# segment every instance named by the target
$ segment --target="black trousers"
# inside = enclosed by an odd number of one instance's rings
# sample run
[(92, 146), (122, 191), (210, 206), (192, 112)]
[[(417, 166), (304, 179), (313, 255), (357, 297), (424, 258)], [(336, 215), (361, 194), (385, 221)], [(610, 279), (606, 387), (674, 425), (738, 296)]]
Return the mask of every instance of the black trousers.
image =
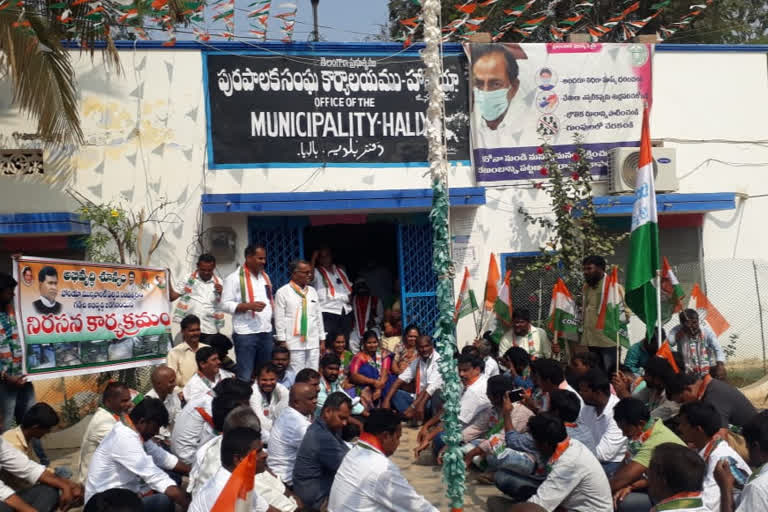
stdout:
[[(52, 487), (44, 484), (38, 484), (22, 490), (15, 494), (34, 509), (40, 512), (52, 512), (58, 507), (59, 493), (58, 489)], [(4, 502), (0, 502), (0, 512), (13, 512), (13, 509)]]
[(324, 327), (327, 333), (326, 342), (342, 332), (348, 339), (353, 327), (353, 316), (352, 312), (341, 315), (323, 312), (322, 314), (323, 318)]

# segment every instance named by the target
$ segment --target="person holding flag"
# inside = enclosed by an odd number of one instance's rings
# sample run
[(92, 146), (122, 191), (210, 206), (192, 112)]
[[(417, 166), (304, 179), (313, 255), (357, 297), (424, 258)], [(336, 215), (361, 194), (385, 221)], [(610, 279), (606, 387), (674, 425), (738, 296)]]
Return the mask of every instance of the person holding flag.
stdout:
[[(616, 280), (615, 284), (606, 272), (607, 263), (604, 257), (597, 255), (589, 255), (582, 262), (582, 270), (585, 282), (583, 290), (582, 325), (582, 337), (581, 344), (587, 346), (589, 351), (599, 356), (602, 370), (611, 375), (616, 371), (618, 354), (616, 333), (620, 328), (614, 327), (613, 320), (609, 319), (607, 330), (605, 323), (608, 303), (604, 301), (607, 291), (612, 292), (611, 317), (620, 318), (623, 307), (621, 298), (624, 294), (624, 290)], [(624, 311), (625, 317), (629, 313)]]
[(683, 310), (682, 300), (685, 295), (684, 291), (669, 263), (666, 257), (663, 257), (662, 263), (661, 282), (662, 308), (662, 320), (665, 323), (671, 319), (672, 314), (678, 313)]
[(680, 324), (670, 330), (669, 342), (671, 347), (682, 354), (686, 372), (694, 373), (701, 376), (709, 374), (711, 367), (717, 367), (718, 371), (725, 372), (725, 354), (714, 332), (706, 323), (702, 325), (697, 311), (693, 309), (687, 309), (680, 312), (679, 317)]
[[(548, 328), (553, 334), (553, 346), (558, 345), (558, 340), (560, 336), (568, 337), (570, 335), (576, 335), (578, 331), (578, 325), (576, 319), (576, 304), (564, 281), (559, 277), (553, 288), (548, 324)], [(571, 353), (568, 357), (574, 352), (571, 349)]]

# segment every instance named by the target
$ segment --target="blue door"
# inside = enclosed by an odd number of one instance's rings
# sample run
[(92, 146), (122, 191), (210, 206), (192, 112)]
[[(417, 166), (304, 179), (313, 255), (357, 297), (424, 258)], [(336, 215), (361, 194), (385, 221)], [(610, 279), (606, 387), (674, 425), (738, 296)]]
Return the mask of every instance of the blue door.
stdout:
[(399, 223), (397, 232), (400, 272), (403, 327), (411, 323), (415, 323), (427, 334), (431, 334), (434, 330), (438, 314), (436, 296), (437, 279), (432, 266), (432, 231), (426, 215), (416, 217), (408, 221)]
[(303, 258), (304, 251), (303, 236), (304, 227), (308, 224), (306, 217), (260, 217), (252, 216), (248, 218), (249, 243), (264, 245), (267, 251), (266, 273), (270, 276), (275, 291), (289, 281), (289, 264), (296, 259)]

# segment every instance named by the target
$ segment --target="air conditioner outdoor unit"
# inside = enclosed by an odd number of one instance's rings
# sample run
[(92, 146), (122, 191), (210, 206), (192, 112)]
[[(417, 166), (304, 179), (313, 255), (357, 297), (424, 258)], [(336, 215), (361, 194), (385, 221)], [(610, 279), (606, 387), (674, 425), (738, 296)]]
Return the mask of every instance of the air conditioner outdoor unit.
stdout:
[[(609, 156), (608, 176), (610, 185), (609, 194), (615, 194), (633, 192), (635, 187), (640, 148), (620, 147), (611, 150)], [(678, 190), (679, 186), (676, 174), (676, 157), (675, 148), (654, 147), (652, 150), (655, 187), (657, 192), (674, 192)]]

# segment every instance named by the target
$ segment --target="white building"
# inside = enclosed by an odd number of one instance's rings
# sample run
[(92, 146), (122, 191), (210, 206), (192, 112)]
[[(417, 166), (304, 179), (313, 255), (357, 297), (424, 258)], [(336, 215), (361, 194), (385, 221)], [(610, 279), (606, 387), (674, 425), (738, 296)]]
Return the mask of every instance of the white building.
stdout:
[[(34, 124), (11, 107), (9, 81), (0, 83), (0, 159), (0, 262), (16, 250), (39, 256), (83, 257), (73, 237), (90, 231), (73, 213), (78, 207), (67, 191), (76, 190), (97, 203), (115, 202), (137, 211), (170, 200), (175, 216), (150, 264), (170, 267), (175, 277), (188, 274), (202, 248), (216, 254), (222, 276), (236, 267), (248, 242), (266, 243), (271, 277), (278, 287), (287, 279), (286, 263), (297, 257), (307, 257), (324, 242), (336, 247), (339, 260), (356, 270), (371, 257), (401, 279), (397, 294), (403, 299), (404, 321), (429, 325), (434, 313), (434, 276), (431, 270), (431, 234), (425, 217), (430, 205), (429, 179), (421, 166), (334, 167), (329, 166), (210, 169), (203, 59), (209, 48), (185, 41), (170, 49), (152, 42), (119, 44), (123, 75), (108, 70), (99, 56), (92, 60), (87, 53), (72, 52), (79, 83), (82, 120), (86, 143), (78, 149), (43, 155), (41, 169), (14, 165), (21, 153), (34, 154)], [(654, 104), (651, 130), (653, 138), (676, 150), (679, 191), (658, 197), (662, 251), (674, 264), (733, 258), (761, 259), (768, 249), (764, 228), (768, 209), (768, 79), (766, 68), (767, 46), (705, 46), (658, 45), (654, 58)], [(474, 289), (481, 295), (490, 252), (498, 254), (504, 268), (538, 250), (541, 234), (524, 226), (518, 206), (534, 212), (548, 212), (547, 196), (527, 182), (505, 187), (477, 187), (471, 165), (457, 164), (450, 171), (452, 231), (462, 255), (461, 264), (472, 268)], [(632, 196), (608, 196), (606, 184), (595, 186), (599, 211), (609, 225), (628, 227)], [(705, 276), (712, 300), (720, 305), (716, 291), (748, 285), (733, 282), (726, 265), (721, 272), (708, 272)], [(720, 308), (732, 322), (753, 330), (760, 322), (754, 316), (740, 318), (738, 304)], [(343, 50), (363, 50), (385, 55), (402, 51), (400, 45), (344, 45)], [(222, 53), (254, 51), (253, 44), (215, 43)], [(463, 343), (473, 336), (471, 321), (463, 320), (458, 335)], [(330, 43), (318, 47), (332, 55), (343, 46)], [(754, 302), (755, 290), (743, 289), (744, 300)], [(533, 297), (530, 306), (535, 317), (540, 306)], [(272, 52), (286, 48), (267, 44)], [(291, 51), (306, 49), (296, 42)]]

